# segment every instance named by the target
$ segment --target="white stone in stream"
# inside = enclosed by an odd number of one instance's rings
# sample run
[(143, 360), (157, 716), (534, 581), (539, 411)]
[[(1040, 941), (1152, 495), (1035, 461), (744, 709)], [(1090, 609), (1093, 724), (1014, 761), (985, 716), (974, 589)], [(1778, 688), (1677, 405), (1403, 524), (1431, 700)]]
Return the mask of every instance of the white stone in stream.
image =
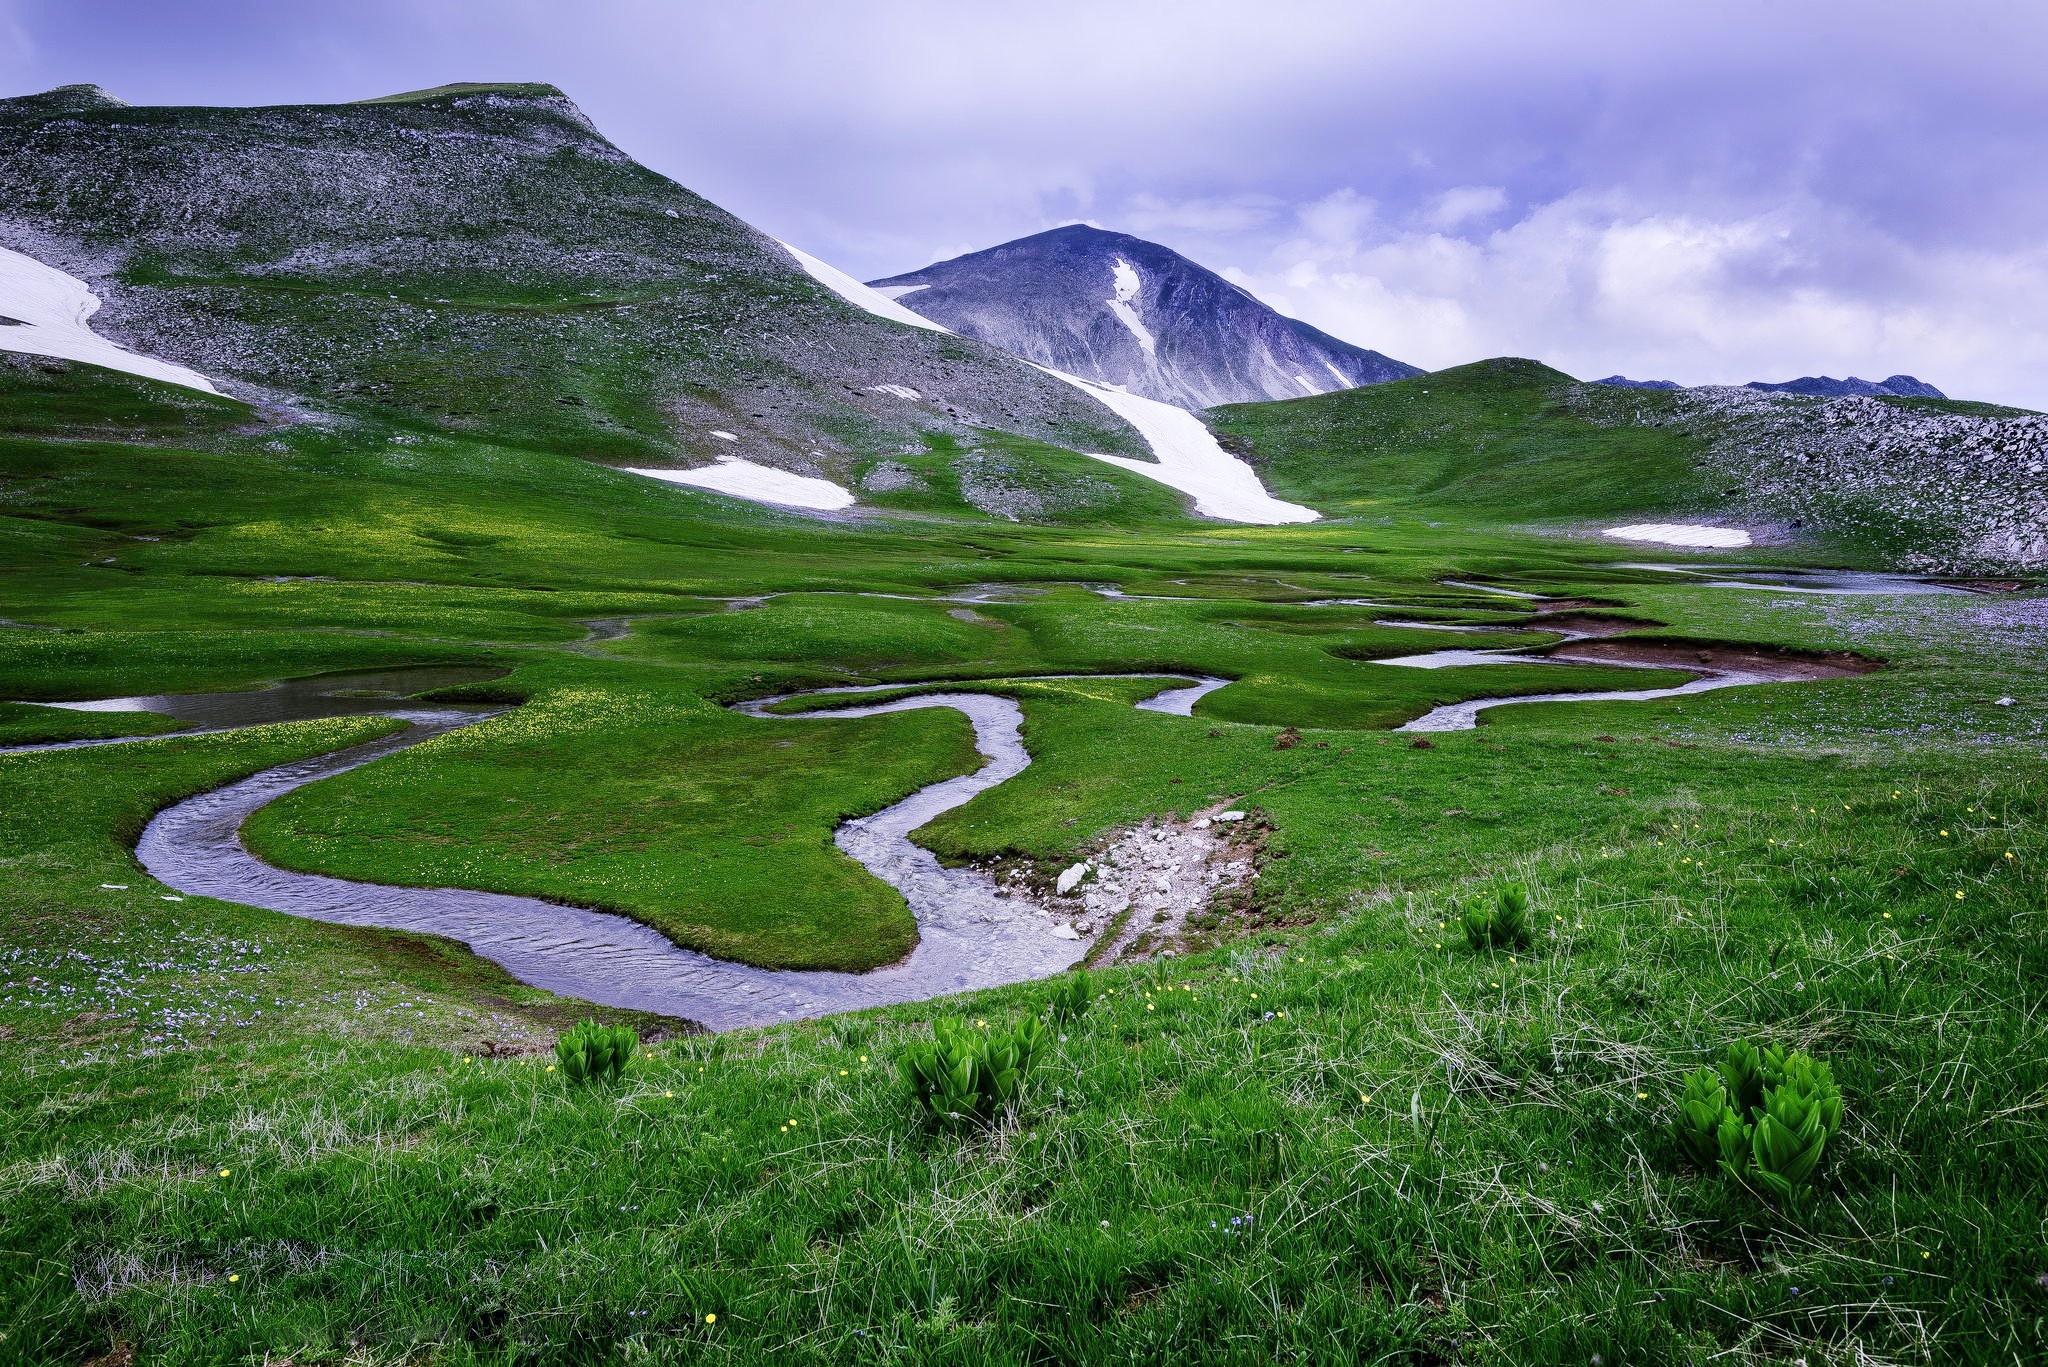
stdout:
[(1085, 861), (1067, 868), (1059, 875), (1054, 888), (1057, 895), (1067, 895), (1080, 883), (1087, 873), (1088, 865)]
[(1246, 813), (1241, 810), (1233, 810), (1218, 814), (1214, 819), (1217, 822), (1233, 822), (1245, 819)]
[(2005, 696), (1994, 700), (1994, 705), (2005, 707), (2015, 705), (2016, 699), (2009, 696)]
[(1081, 939), (1081, 934), (1070, 924), (1063, 923), (1052, 928), (1052, 934), (1059, 938), (1073, 940)]

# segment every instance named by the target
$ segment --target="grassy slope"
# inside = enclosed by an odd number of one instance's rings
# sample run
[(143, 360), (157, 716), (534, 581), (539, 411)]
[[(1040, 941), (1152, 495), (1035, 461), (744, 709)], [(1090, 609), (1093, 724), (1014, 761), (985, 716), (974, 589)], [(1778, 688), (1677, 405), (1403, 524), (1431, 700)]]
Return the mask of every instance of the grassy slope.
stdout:
[[(1492, 490), (1448, 434), (1422, 459), (1397, 521), (1284, 529), (816, 523), (635, 481), (568, 459), (432, 438), (410, 446), (305, 431), (246, 437), (219, 421), (6, 446), (5, 616), (64, 630), (0, 633), (0, 696), (220, 687), (353, 664), (466, 659), (504, 664), (529, 704), (504, 722), (383, 762), (267, 812), (255, 828), (268, 853), (402, 882), (446, 879), (683, 909), (679, 922), (784, 954), (835, 909), (860, 925), (835, 952), (882, 952), (891, 907), (819, 849), (833, 821), (960, 764), (960, 731), (947, 716), (742, 722), (709, 703), (790, 686), (1079, 670), (1183, 668), (1242, 676), (1193, 721), (1132, 711), (1129, 685), (1019, 684), (1036, 765), (926, 830), (943, 854), (1067, 857), (1119, 823), (1233, 797), (1274, 823), (1256, 898), (1206, 929), (1217, 951), (1107, 975), (1116, 992), (1049, 1062), (1017, 1124), (988, 1139), (919, 1137), (887, 1068), (934, 1010), (1016, 1015), (1043, 987), (663, 1047), (618, 1095), (567, 1096), (535, 1062), (466, 1062), (482, 1039), (528, 1039), (566, 1010), (431, 942), (343, 930), (199, 900), (165, 903), (125, 850), (154, 806), (378, 724), (340, 722), (0, 762), (9, 879), (0, 963), (0, 1206), (11, 1267), (0, 1350), (74, 1361), (132, 1342), (152, 1361), (559, 1360), (987, 1361), (1373, 1359), (1528, 1362), (1687, 1361), (1707, 1354), (2012, 1360), (2036, 1315), (2035, 1209), (2008, 1196), (2041, 1186), (2043, 813), (2033, 786), (2048, 695), (2027, 663), (2028, 608), (1969, 598), (1845, 603), (1724, 593), (1602, 567), (1602, 550), (1503, 534), (1488, 523), (1565, 514), (1564, 483), (1527, 508)], [(1435, 583), (1485, 577), (1607, 597), (1680, 633), (1867, 651), (1892, 661), (1883, 675), (1640, 704), (1530, 706), (1420, 752), (1372, 731), (1460, 683), (1370, 656), (1527, 638), (1516, 604)], [(1678, 1074), (1737, 1034), (1801, 1041), (1833, 1060), (1849, 1092), (1850, 1127), (1823, 1200), (1803, 1229), (1685, 1169), (1662, 1130)], [(1517, 963), (1470, 956), (1440, 929), (1457, 897), (1505, 869), (1529, 878), (1550, 936)], [(968, 609), (814, 591), (915, 592), (988, 581), (1100, 581), (1187, 601), (1104, 600), (1074, 589)], [(1344, 595), (1502, 627), (1497, 638), (1373, 626), (1385, 609), (1297, 606)], [(584, 646), (581, 618), (650, 613), (624, 641)], [(813, 590), (738, 612), (703, 595)], [(1440, 425), (1509, 407), (1477, 396)], [(1577, 670), (1515, 667), (1544, 689)], [(781, 785), (792, 754), (820, 767)]]
[(1692, 473), (1693, 438), (1653, 423), (1674, 401), (1655, 391), (1600, 391), (1593, 399), (1638, 414), (1636, 426), (1598, 425), (1565, 402), (1584, 395), (1576, 380), (1536, 362), (1509, 358), (1486, 361), (1389, 383), (1285, 402), (1224, 407), (1211, 414), (1219, 431), (1250, 457), (1277, 493), (1326, 509), (1359, 513), (1399, 502), (1510, 522), (1695, 508), (1710, 497)]

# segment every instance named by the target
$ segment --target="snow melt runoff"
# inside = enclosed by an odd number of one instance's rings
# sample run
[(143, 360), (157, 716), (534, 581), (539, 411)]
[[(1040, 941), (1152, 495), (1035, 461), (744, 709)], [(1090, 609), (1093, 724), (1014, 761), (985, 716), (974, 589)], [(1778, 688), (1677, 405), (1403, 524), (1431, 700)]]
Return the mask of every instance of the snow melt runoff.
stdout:
[[(1222, 520), (1266, 526), (1315, 521), (1321, 516), (1314, 510), (1273, 498), (1249, 466), (1223, 449), (1203, 422), (1184, 410), (1043, 366), (1034, 367), (1084, 391), (1134, 426), (1152, 450), (1156, 464), (1108, 454), (1089, 453), (1092, 457), (1191, 495), (1197, 513)], [(783, 242), (784, 247), (804, 270), (850, 303), (876, 316), (934, 331), (950, 332), (873, 288)], [(1138, 282), (1135, 269), (1127, 283), (1119, 274), (1114, 284), (1121, 303), (1128, 282), (1130, 295), (1136, 296)]]
[(133, 353), (91, 331), (87, 322), (102, 304), (83, 281), (21, 253), (0, 246), (0, 350), (82, 362), (211, 393), (219, 392), (209, 379), (190, 369)]

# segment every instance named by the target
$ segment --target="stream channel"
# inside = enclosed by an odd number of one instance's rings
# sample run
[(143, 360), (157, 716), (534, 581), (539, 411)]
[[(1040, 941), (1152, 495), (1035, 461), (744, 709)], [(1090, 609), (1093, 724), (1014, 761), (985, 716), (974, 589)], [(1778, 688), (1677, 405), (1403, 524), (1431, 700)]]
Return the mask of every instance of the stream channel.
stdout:
[[(919, 943), (902, 961), (863, 973), (762, 969), (687, 950), (630, 917), (515, 895), (461, 889), (396, 887), (277, 869), (244, 847), (239, 830), (251, 813), (285, 794), (505, 712), (503, 705), (427, 702), (412, 695), (500, 676), (496, 668), (433, 666), (320, 676), (251, 691), (119, 698), (50, 706), (97, 712), (150, 711), (189, 722), (191, 728), (164, 736), (81, 740), (0, 749), (0, 754), (135, 744), (286, 721), (380, 714), (406, 723), (402, 732), (271, 768), (167, 807), (151, 820), (137, 843), (137, 858), (153, 878), (177, 891), (320, 920), (430, 934), (456, 939), (525, 983), (590, 1002), (681, 1017), (718, 1031), (920, 999), (1050, 976), (1082, 959), (1090, 941), (1057, 935), (1058, 918), (1023, 897), (997, 895), (993, 881), (974, 869), (948, 868), (908, 838), (918, 827), (1020, 773), (1032, 760), (1021, 739), (1023, 711), (1015, 700), (960, 684), (868, 705), (837, 705), (837, 700), (871, 692), (900, 692), (907, 684), (823, 688), (741, 702), (733, 709), (752, 717), (857, 717), (936, 707), (955, 709), (969, 720), (983, 764), (979, 770), (932, 784), (877, 812), (841, 824), (834, 844), (903, 895), (918, 925)], [(1436, 732), (1471, 728), (1483, 709), (1520, 702), (1644, 700), (1743, 684), (1853, 672), (1805, 665), (1787, 672), (1758, 657), (1640, 660), (1597, 638), (1632, 628), (1561, 616), (1556, 625), (1527, 624), (1565, 637), (1565, 642), (1495, 651), (1442, 651), (1373, 663), (1424, 668), (1511, 661), (1592, 662), (1690, 670), (1696, 677), (1676, 687), (1478, 699), (1439, 707), (1398, 729)], [(1190, 717), (1196, 701), (1230, 681), (1193, 674), (1029, 676), (1159, 679), (1173, 684), (1135, 704), (1140, 709)], [(805, 698), (834, 699), (830, 710), (777, 714), (775, 705)], [(616, 639), (624, 624), (593, 623), (594, 639)], [(1488, 588), (1498, 595), (1540, 600), (1542, 595)], [(1457, 630), (1450, 624), (1386, 623)]]

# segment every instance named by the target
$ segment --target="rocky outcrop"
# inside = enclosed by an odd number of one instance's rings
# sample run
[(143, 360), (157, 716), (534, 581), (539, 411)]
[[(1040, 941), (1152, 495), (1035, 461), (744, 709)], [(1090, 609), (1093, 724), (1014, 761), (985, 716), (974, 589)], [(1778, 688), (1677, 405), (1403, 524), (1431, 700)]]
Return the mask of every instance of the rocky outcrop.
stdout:
[(1703, 437), (1702, 463), (1728, 487), (1733, 505), (1767, 521), (1784, 521), (1896, 548), (1898, 567), (1938, 573), (2013, 573), (2048, 568), (2048, 415), (1944, 410), (1867, 397), (1819, 399), (1740, 388), (1701, 388), (1679, 395), (1675, 417)]

